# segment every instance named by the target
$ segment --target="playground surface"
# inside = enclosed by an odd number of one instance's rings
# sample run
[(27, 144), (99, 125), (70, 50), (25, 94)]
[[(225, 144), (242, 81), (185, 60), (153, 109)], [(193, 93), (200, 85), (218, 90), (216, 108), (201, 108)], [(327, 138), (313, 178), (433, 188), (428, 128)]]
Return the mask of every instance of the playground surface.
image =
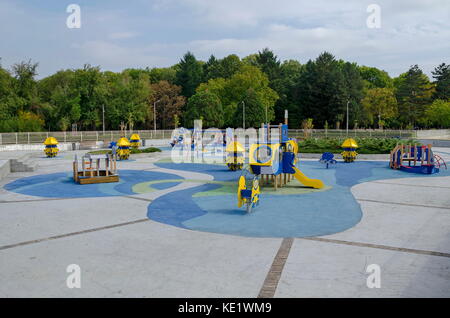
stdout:
[[(45, 158), (42, 153), (33, 153), (32, 158), (40, 167), (34, 172), (12, 173), (0, 180), (0, 297), (316, 297), (450, 297), (450, 169), (433, 175), (417, 175), (389, 169), (387, 160), (359, 161), (349, 164), (339, 163), (328, 170), (316, 160), (301, 159), (297, 167), (309, 177), (324, 180), (325, 188), (317, 190), (302, 187), (296, 180), (277, 190), (263, 188), (260, 205), (249, 214), (236, 206), (236, 187), (240, 172), (229, 171), (225, 165), (203, 164), (176, 164), (169, 161), (170, 152), (134, 155), (131, 160), (118, 162), (120, 182), (109, 184), (76, 185), (71, 179), (72, 158), (77, 152), (61, 152), (56, 158)], [(66, 284), (66, 267), (75, 263), (81, 267), (81, 288), (69, 289)], [(366, 268), (372, 264), (380, 265), (381, 288), (368, 288)], [(450, 148), (434, 148), (434, 152), (450, 163)]]

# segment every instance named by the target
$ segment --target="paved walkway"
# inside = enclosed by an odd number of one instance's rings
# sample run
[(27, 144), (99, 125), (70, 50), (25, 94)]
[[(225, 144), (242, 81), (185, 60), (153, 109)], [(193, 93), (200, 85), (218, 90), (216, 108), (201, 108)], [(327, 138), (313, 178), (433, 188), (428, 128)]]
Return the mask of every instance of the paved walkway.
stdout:
[[(448, 297), (450, 293), (450, 177), (416, 177), (373, 181), (356, 185), (351, 192), (362, 206), (363, 217), (359, 223), (347, 230), (332, 235), (306, 238), (256, 238), (194, 231), (155, 222), (147, 218), (147, 208), (152, 201), (172, 191), (197, 187), (198, 183), (184, 182), (172, 188), (132, 195), (82, 198), (46, 198), (7, 191), (3, 186), (23, 177), (70, 171), (73, 152), (61, 153), (60, 159), (49, 160), (36, 153), (39, 169), (32, 173), (14, 173), (0, 181), (0, 297), (273, 297)], [(134, 162), (120, 162), (120, 169), (146, 171), (173, 174), (185, 179), (212, 180), (208, 174), (161, 168), (153, 164), (168, 154), (139, 155)], [(81, 289), (70, 289), (65, 285), (68, 274), (65, 270), (69, 264), (78, 264), (81, 268)], [(367, 288), (367, 267), (371, 264), (378, 264), (381, 270), (381, 289)], [(450, 148), (434, 149), (450, 163)]]

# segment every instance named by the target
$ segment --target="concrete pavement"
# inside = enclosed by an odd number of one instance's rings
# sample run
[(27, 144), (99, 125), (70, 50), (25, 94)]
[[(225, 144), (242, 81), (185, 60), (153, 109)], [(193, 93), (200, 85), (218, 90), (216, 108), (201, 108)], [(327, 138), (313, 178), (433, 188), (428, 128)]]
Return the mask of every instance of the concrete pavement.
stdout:
[[(198, 183), (183, 182), (175, 188), (129, 196), (67, 199), (51, 199), (29, 196), (7, 191), (2, 187), (6, 184), (23, 177), (57, 172), (70, 171), (73, 152), (61, 152), (60, 159), (48, 160), (39, 153), (31, 154), (39, 167), (37, 171), (10, 174), (0, 181), (0, 297), (257, 297), (271, 272), (280, 270), (280, 278), (273, 288), (276, 297), (450, 297), (450, 177), (419, 178), (413, 175), (409, 178), (381, 180), (359, 184), (352, 188), (352, 193), (361, 205), (364, 217), (357, 225), (341, 233), (315, 238), (295, 238), (281, 264), (273, 265), (283, 240), (279, 238), (252, 238), (192, 231), (155, 222), (147, 218), (147, 209), (152, 200), (175, 190), (198, 186)], [(150, 170), (175, 174), (188, 179), (211, 180), (207, 174), (158, 168), (154, 163), (168, 155), (156, 153), (136, 156), (134, 162), (120, 162), (120, 169)], [(81, 289), (70, 289), (66, 286), (67, 268), (71, 263), (81, 266)], [(366, 283), (369, 274), (365, 271), (369, 264), (378, 264), (381, 270), (381, 288), (369, 289)], [(434, 150), (450, 162), (450, 148), (438, 148)]]

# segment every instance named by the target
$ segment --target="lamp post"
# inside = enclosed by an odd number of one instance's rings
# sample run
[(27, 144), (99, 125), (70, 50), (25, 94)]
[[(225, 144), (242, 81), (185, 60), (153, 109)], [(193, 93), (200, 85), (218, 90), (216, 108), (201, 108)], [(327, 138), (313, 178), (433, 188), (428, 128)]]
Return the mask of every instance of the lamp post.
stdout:
[(154, 102), (154, 131), (156, 135), (156, 105), (159, 101), (160, 103), (160, 100), (158, 100)]
[(346, 112), (347, 110), (346, 118), (347, 116), (346, 121), (346, 134), (348, 138), (349, 122), (349, 102), (350, 102), (348, 99), (347, 103), (347, 107)]
[(245, 131), (245, 104), (244, 100), (242, 101), (243, 107), (243, 128)]
[(105, 134), (105, 114), (104, 103), (102, 106), (102, 110), (103, 120), (102, 118), (103, 126), (103, 138)]

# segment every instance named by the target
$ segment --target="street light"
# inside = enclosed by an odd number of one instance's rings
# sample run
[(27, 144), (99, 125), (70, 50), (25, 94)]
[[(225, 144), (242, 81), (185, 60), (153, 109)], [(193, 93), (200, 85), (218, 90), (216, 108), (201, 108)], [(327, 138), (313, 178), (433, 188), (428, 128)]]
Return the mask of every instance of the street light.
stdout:
[(243, 128), (245, 131), (245, 104), (244, 100), (242, 101), (243, 107)]
[(348, 99), (347, 104), (347, 111), (346, 126), (346, 134), (348, 138), (349, 122), (349, 102), (350, 102)]
[(156, 134), (156, 104), (162, 100), (158, 100), (154, 102), (154, 131)]
[(103, 137), (105, 134), (105, 114), (104, 103), (102, 106), (102, 110), (103, 120), (102, 118), (103, 124)]

